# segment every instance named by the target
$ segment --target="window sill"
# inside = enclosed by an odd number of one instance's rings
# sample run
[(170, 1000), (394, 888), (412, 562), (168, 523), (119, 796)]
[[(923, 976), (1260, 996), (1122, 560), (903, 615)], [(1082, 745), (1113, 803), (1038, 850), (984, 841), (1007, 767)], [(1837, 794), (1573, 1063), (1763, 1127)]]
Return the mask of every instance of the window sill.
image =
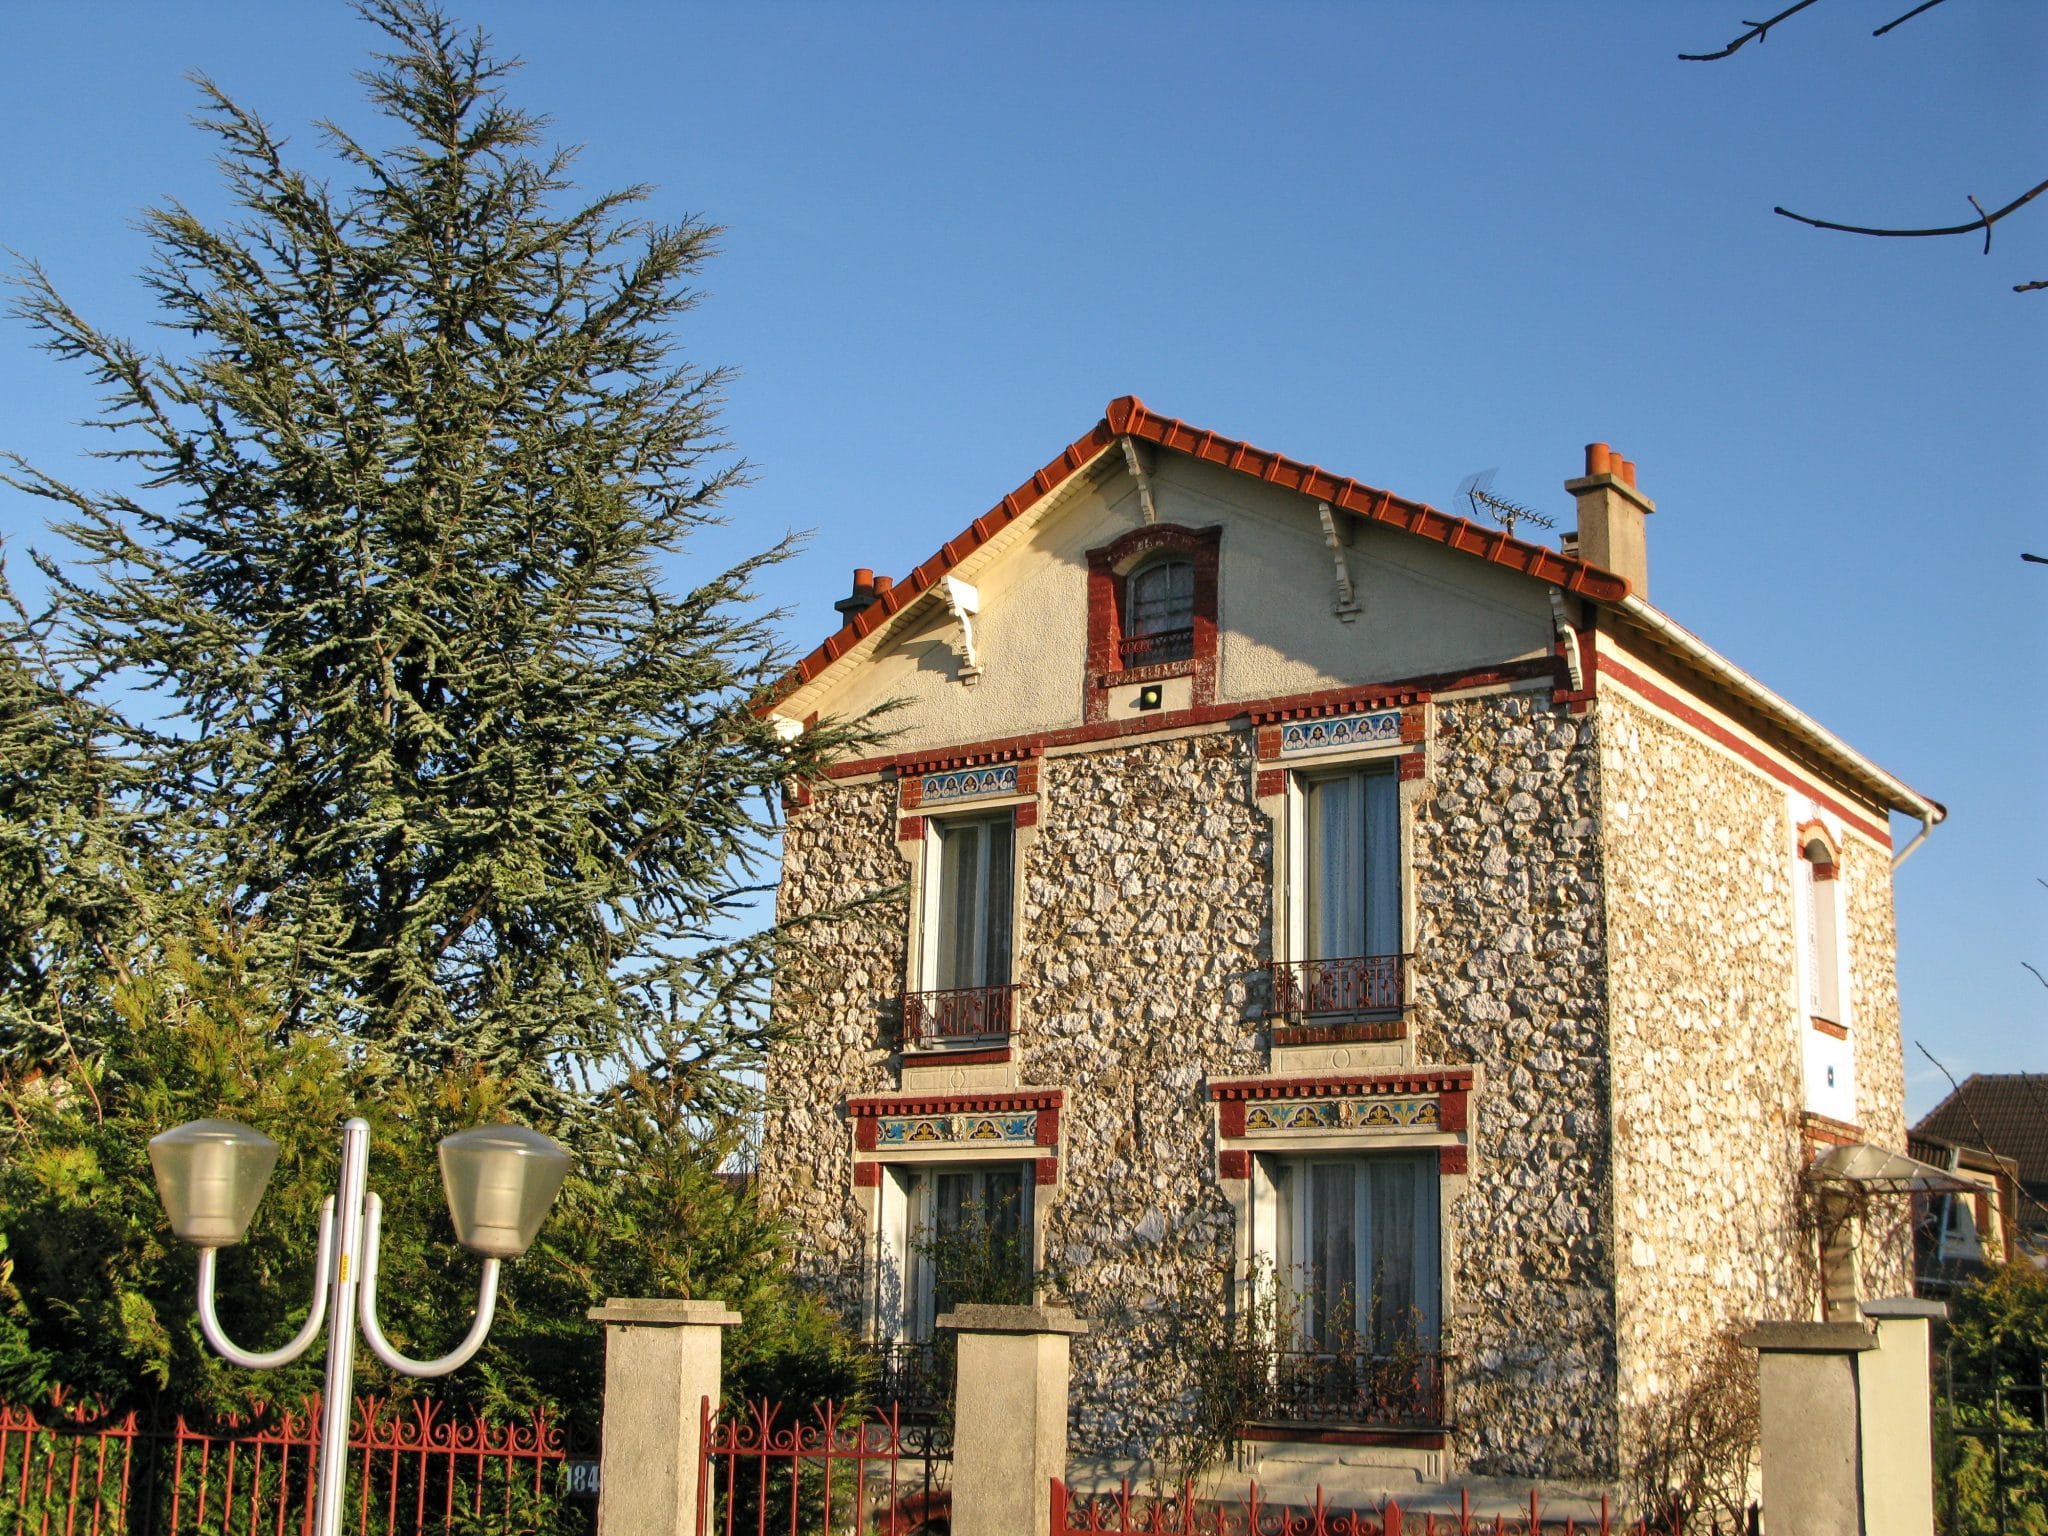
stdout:
[(1839, 1040), (1847, 1040), (1849, 1036), (1848, 1028), (1840, 1023), (1813, 1015), (1810, 1019), (1811, 1026), (1815, 1031)]
[(979, 1045), (930, 1049), (907, 1048), (901, 1054), (901, 1064), (905, 1067), (955, 1066), (1009, 1063), (1013, 1054), (1010, 1044), (1006, 1041), (998, 1045)]
[(1280, 1023), (1291, 1015), (1269, 1014), (1272, 1045), (1281, 1046), (1398, 1042), (1408, 1037), (1406, 1018), (1398, 1014), (1370, 1015), (1319, 1023)]

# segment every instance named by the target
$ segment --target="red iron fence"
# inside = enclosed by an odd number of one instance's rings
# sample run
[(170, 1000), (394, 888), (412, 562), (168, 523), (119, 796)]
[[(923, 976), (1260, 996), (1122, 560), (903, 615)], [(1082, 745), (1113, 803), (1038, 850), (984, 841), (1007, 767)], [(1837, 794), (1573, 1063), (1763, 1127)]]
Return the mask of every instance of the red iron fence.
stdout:
[(1460, 1493), (1457, 1512), (1411, 1514), (1393, 1500), (1377, 1509), (1351, 1510), (1327, 1506), (1319, 1487), (1312, 1506), (1292, 1506), (1265, 1502), (1254, 1482), (1241, 1502), (1197, 1500), (1185, 1487), (1177, 1498), (1133, 1498), (1126, 1483), (1118, 1494), (1101, 1496), (1074, 1495), (1060, 1479), (1051, 1483), (1051, 1536), (1688, 1536), (1760, 1536), (1760, 1511), (1753, 1504), (1743, 1519), (1731, 1524), (1699, 1520), (1686, 1524), (1652, 1524), (1646, 1521), (1624, 1522), (1612, 1518), (1604, 1498), (1593, 1517), (1545, 1515), (1536, 1492), (1530, 1491), (1527, 1514), (1480, 1516), (1471, 1511), (1469, 1493)]
[(812, 1536), (816, 1533), (867, 1533), (871, 1536), (910, 1536), (927, 1528), (946, 1529), (950, 1518), (949, 1454), (902, 1421), (897, 1405), (849, 1413), (829, 1403), (807, 1415), (784, 1417), (778, 1406), (760, 1402), (735, 1415), (719, 1415), (708, 1398), (703, 1400), (696, 1536)]
[[(211, 1424), (154, 1420), (134, 1411), (112, 1416), (60, 1400), (44, 1411), (0, 1405), (0, 1536), (287, 1536), (310, 1531), (316, 1482), (319, 1405), (316, 1396), (291, 1409), (269, 1409)], [(351, 1421), (344, 1524), (360, 1536), (414, 1536), (461, 1531), (589, 1530), (592, 1510), (564, 1498), (562, 1470), (570, 1455), (561, 1430), (539, 1415), (523, 1423), (500, 1424), (448, 1415), (431, 1400), (397, 1404), (373, 1397), (357, 1399)]]

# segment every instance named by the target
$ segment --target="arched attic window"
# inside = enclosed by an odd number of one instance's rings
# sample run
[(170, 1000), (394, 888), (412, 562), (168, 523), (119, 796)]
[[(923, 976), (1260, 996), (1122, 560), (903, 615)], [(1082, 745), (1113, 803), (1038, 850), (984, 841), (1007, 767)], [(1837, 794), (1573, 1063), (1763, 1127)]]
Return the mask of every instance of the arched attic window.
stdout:
[(1839, 893), (1836, 881), (1840, 858), (1834, 839), (1822, 823), (1812, 820), (1797, 828), (1806, 1004), (1810, 1018), (1839, 1025), (1844, 1022), (1842, 1004)]
[(1141, 563), (1125, 579), (1119, 658), (1124, 668), (1189, 659), (1193, 655), (1194, 633), (1195, 571), (1194, 561), (1184, 554), (1168, 553)]

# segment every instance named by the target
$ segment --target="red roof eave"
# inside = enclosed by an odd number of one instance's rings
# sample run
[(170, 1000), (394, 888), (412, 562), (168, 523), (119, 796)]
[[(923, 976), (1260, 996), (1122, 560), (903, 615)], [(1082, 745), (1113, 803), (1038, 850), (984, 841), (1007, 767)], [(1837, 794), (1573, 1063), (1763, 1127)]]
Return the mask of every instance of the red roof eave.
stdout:
[(1121, 396), (1109, 404), (1102, 420), (937, 551), (799, 661), (773, 691), (763, 710), (814, 679), (879, 627), (934, 586), (979, 547), (1042, 500), (1122, 436), (1148, 442), (1326, 503), (1367, 520), (1394, 527), (1596, 600), (1618, 601), (1630, 591), (1626, 579), (1580, 560), (1324, 470), (1148, 410), (1136, 396)]

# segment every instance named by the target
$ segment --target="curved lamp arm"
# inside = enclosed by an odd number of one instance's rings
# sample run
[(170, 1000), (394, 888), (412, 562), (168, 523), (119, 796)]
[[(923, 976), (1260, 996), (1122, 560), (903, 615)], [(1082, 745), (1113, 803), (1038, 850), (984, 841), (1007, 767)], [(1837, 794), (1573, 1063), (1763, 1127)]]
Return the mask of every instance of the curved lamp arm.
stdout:
[(493, 1256), (484, 1259), (476, 1315), (467, 1335), (451, 1353), (429, 1362), (414, 1361), (399, 1353), (385, 1337), (376, 1318), (376, 1288), (381, 1225), (381, 1199), (373, 1192), (365, 1197), (366, 1225), (361, 1272), (360, 1317), (362, 1332), (373, 1354), (391, 1369), (412, 1377), (436, 1377), (448, 1374), (469, 1361), (482, 1346), (494, 1316), (500, 1261)]
[(334, 1231), (335, 1201), (331, 1196), (323, 1203), (318, 1240), (314, 1299), (310, 1313), (296, 1336), (282, 1348), (264, 1353), (243, 1350), (228, 1339), (216, 1316), (215, 1283), (218, 1247), (202, 1247), (199, 1258), (197, 1307), (202, 1332), (209, 1345), (222, 1357), (236, 1365), (252, 1369), (270, 1369), (289, 1363), (305, 1353), (321, 1330), (328, 1304), (328, 1283)]

